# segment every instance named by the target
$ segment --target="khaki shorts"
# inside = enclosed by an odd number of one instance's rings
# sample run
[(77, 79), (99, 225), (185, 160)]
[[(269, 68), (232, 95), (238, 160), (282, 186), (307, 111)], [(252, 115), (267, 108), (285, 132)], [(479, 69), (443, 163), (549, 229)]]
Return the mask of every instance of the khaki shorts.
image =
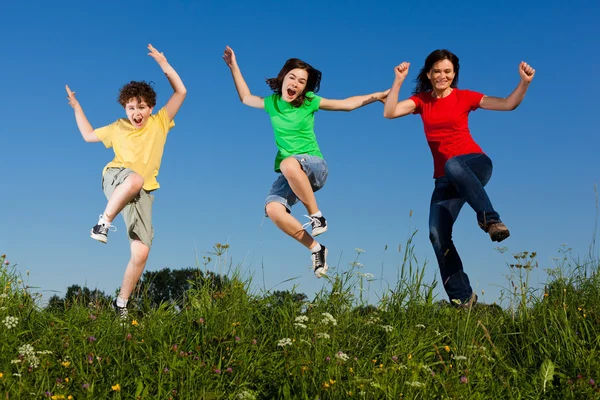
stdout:
[[(147, 191), (142, 189), (136, 198), (126, 205), (121, 213), (123, 216), (128, 233), (129, 241), (139, 240), (150, 248), (154, 237), (154, 230), (152, 224), (152, 205), (155, 197)], [(107, 199), (109, 199), (116, 187), (124, 182), (127, 177), (135, 171), (127, 168), (108, 168), (105, 172), (102, 179), (102, 187)]]

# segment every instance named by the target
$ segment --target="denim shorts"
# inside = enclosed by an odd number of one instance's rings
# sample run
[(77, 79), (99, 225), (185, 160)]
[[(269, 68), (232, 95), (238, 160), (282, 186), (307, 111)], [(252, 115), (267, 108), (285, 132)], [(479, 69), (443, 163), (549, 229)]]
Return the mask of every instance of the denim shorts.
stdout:
[[(307, 175), (313, 191), (316, 192), (324, 186), (328, 175), (328, 166), (324, 159), (319, 157), (305, 154), (292, 155), (300, 164), (303, 170)], [(268, 203), (275, 202), (279, 203), (285, 206), (288, 212), (291, 213), (291, 207), (298, 202), (298, 198), (292, 190), (287, 180), (283, 174), (280, 174), (273, 184), (269, 192), (265, 202), (265, 208)]]

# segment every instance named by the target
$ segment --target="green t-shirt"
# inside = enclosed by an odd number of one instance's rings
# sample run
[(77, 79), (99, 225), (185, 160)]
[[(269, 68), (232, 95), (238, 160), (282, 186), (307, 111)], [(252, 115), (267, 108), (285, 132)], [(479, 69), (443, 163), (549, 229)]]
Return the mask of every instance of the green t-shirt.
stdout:
[(282, 100), (280, 95), (274, 94), (264, 99), (264, 105), (265, 111), (269, 114), (273, 128), (276, 144), (278, 151), (276, 156), (274, 168), (276, 172), (280, 172), (279, 166), (282, 160), (290, 156), (300, 154), (307, 154), (323, 158), (318, 145), (314, 131), (314, 114), (319, 108), (321, 97), (316, 95), (312, 92), (307, 92), (305, 101), (303, 105), (299, 107), (295, 107), (289, 103)]

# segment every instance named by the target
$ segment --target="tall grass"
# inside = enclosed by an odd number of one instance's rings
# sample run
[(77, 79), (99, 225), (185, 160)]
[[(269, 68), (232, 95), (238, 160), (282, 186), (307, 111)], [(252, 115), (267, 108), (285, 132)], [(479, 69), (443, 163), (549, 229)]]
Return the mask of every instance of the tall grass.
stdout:
[(145, 305), (143, 295), (126, 323), (116, 318), (107, 301), (68, 303), (63, 310), (47, 310), (38, 305), (37, 297), (3, 255), (0, 259), (0, 333), (0, 395), (7, 399), (299, 399), (584, 399), (600, 398), (600, 390), (596, 384), (600, 368), (600, 281), (598, 260), (588, 258), (584, 264), (572, 258), (567, 248), (550, 273), (550, 279), (543, 291), (529, 287), (529, 272), (537, 266), (535, 253), (517, 253), (508, 266), (511, 276), (502, 297), (508, 306), (478, 304), (470, 310), (457, 309), (445, 301), (436, 301), (433, 294), (437, 282), (424, 282), (425, 266), (418, 263), (410, 235), (398, 270), (397, 282), (386, 290), (375, 305), (368, 301), (373, 276), (361, 272), (360, 249), (348, 267), (332, 271), (321, 291), (311, 301), (300, 301), (293, 289), (289, 294), (253, 291), (252, 278), (243, 276), (228, 259), (226, 245), (216, 245), (212, 256), (198, 261), (198, 269), (224, 274), (201, 274), (186, 294), (183, 308), (164, 303), (158, 308)]

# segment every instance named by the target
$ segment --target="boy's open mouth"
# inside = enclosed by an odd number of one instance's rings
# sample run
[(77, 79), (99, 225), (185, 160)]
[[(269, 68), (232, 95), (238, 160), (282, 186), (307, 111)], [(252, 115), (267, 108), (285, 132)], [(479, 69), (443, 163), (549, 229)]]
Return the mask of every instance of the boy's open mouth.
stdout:
[(133, 118), (134, 123), (138, 125), (143, 121), (143, 117), (142, 116), (138, 116)]

